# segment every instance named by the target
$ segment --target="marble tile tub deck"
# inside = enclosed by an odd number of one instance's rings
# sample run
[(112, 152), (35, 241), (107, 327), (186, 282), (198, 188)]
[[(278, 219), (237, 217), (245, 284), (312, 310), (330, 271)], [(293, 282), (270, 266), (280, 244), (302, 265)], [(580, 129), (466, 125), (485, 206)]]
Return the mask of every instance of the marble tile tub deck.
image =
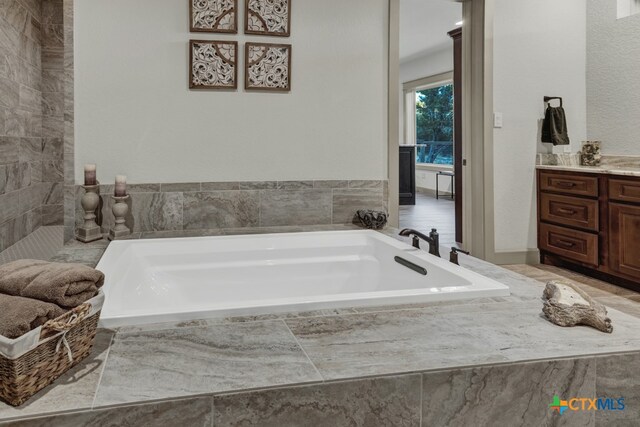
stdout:
[[(563, 425), (603, 425), (615, 421), (620, 425), (636, 425), (640, 420), (640, 396), (635, 378), (628, 373), (640, 370), (640, 318), (611, 308), (614, 332), (608, 335), (587, 327), (561, 328), (550, 324), (541, 315), (543, 283), (471, 257), (460, 257), (463, 266), (511, 286), (511, 296), (414, 305), (346, 309), (198, 321), (100, 330), (92, 355), (59, 380), (17, 409), (0, 402), (0, 425), (32, 426), (71, 425), (416, 425), (509, 425), (516, 418), (519, 425), (554, 425), (558, 421), (547, 407), (555, 393), (564, 396), (626, 396), (629, 410), (621, 412), (586, 412), (571, 414), (562, 419)], [(109, 242), (101, 241), (86, 245), (75, 242), (65, 247), (55, 259), (95, 265)], [(263, 231), (303, 231), (297, 228), (288, 227)]]

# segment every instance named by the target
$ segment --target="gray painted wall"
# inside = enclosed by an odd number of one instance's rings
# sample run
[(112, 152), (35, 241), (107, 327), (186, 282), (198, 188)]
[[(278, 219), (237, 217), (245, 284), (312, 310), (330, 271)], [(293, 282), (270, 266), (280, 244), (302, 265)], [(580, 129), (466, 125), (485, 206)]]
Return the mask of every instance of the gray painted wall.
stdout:
[(640, 154), (640, 123), (637, 119), (640, 115), (640, 40), (640, 14), (617, 20), (617, 0), (588, 0), (587, 7), (587, 133), (589, 140), (603, 140), (603, 152), (607, 154), (635, 155)]

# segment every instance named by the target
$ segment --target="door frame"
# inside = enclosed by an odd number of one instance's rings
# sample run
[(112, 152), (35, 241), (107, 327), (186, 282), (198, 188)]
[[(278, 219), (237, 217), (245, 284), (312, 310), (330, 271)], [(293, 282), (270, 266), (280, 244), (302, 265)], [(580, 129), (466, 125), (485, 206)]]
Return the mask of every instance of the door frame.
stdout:
[[(463, 29), (465, 33), (462, 50), (463, 62), (462, 76), (463, 104), (463, 124), (462, 128), (463, 142), (462, 156), (465, 161), (463, 180), (463, 224), (464, 248), (470, 251), (476, 257), (490, 261), (495, 260), (494, 206), (493, 179), (493, 130), (492, 126), (493, 96), (493, 32), (494, 0), (464, 0), (463, 5)], [(389, 225), (397, 228), (399, 224), (399, 200), (398, 196), (399, 176), (398, 140), (400, 123), (399, 102), (399, 36), (400, 24), (399, 20), (400, 0), (389, 0), (388, 57), (388, 141), (387, 152)]]

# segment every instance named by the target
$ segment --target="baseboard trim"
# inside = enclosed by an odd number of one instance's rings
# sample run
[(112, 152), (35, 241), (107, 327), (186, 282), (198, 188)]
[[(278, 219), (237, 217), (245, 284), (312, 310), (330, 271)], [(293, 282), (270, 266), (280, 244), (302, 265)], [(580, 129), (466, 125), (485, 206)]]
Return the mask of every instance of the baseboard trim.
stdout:
[(506, 252), (495, 252), (492, 262), (498, 265), (525, 264), (539, 264), (540, 260), (540, 253), (538, 249), (530, 249), (526, 251)]

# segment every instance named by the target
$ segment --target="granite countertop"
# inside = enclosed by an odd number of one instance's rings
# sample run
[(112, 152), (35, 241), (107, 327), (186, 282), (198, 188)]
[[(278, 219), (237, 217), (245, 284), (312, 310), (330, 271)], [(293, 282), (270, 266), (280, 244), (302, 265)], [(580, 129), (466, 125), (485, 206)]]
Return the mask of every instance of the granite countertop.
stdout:
[(544, 154), (540, 153), (537, 157), (537, 169), (591, 173), (616, 175), (631, 176), (640, 176), (640, 156), (618, 155), (603, 155), (601, 159), (601, 165), (596, 167), (588, 166), (581, 166), (580, 154)]
[(613, 175), (618, 175), (640, 177), (640, 167), (637, 168), (629, 166), (601, 165), (596, 167), (573, 165), (537, 165), (536, 168), (545, 170), (568, 171), (586, 173), (606, 174)]
[[(487, 298), (413, 305), (342, 309), (236, 318), (202, 320), (190, 322), (99, 330), (93, 354), (51, 386), (40, 392), (22, 407), (16, 408), (0, 403), (0, 421), (85, 409), (302, 384), (321, 383), (356, 378), (438, 370), (462, 367), (640, 351), (640, 319), (616, 310), (609, 311), (614, 327), (613, 334), (605, 334), (588, 327), (562, 328), (551, 324), (541, 316), (543, 283), (477, 259), (461, 255), (461, 265), (507, 285), (512, 289), (509, 297)], [(56, 259), (95, 265), (109, 243), (102, 241), (87, 245), (74, 243), (63, 250)]]

